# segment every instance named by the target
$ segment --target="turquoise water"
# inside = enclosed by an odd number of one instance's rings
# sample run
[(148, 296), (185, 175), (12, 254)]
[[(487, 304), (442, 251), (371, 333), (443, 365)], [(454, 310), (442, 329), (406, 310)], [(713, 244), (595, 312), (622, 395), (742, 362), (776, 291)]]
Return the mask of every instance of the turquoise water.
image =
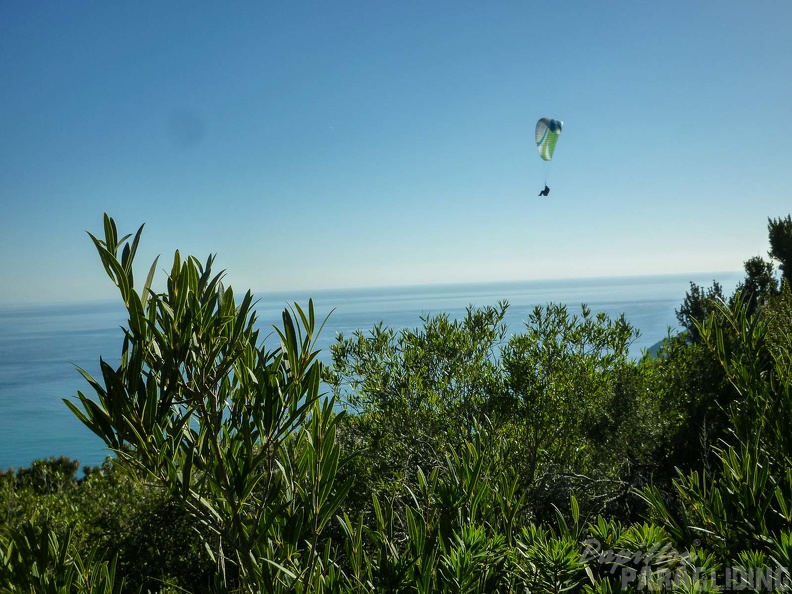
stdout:
[[(117, 361), (123, 337), (120, 327), (125, 321), (123, 308), (116, 302), (59, 305), (0, 307), (0, 468), (23, 466), (38, 458), (66, 455), (86, 465), (100, 464), (107, 453), (100, 440), (74, 418), (61, 399), (75, 397), (79, 389), (89, 393), (89, 387), (74, 366), (79, 366), (98, 376), (100, 355), (113, 364)], [(419, 326), (421, 315), (447, 313), (454, 317), (464, 314), (467, 305), (493, 305), (505, 298), (510, 304), (506, 319), (511, 334), (519, 332), (533, 307), (551, 302), (568, 304), (574, 314), (582, 303), (615, 317), (623, 312), (630, 323), (642, 332), (630, 351), (635, 356), (666, 336), (668, 329), (676, 330), (675, 310), (680, 306), (691, 281), (707, 287), (717, 278), (728, 295), (742, 274), (716, 274), (518, 282), (257, 294), (257, 310), (262, 329), (279, 323), (282, 309), (294, 300), (304, 306), (312, 296), (320, 320), (332, 312), (318, 341), (325, 354), (339, 332), (348, 335), (357, 328), (368, 329), (380, 321), (396, 329)]]

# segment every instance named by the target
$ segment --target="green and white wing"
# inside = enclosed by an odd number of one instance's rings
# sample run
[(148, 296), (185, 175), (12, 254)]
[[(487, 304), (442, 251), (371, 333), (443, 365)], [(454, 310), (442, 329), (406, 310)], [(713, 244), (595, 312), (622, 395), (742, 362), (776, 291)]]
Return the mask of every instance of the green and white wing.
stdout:
[(536, 129), (536, 141), (537, 149), (541, 158), (546, 161), (551, 161), (557, 141), (563, 126), (563, 122), (547, 118), (542, 118), (537, 122)]

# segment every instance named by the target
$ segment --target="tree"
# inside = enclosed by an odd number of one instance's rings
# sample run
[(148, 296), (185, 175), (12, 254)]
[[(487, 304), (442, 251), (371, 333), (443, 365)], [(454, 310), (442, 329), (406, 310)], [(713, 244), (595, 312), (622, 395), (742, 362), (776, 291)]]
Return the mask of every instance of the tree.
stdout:
[(716, 310), (716, 302), (724, 299), (722, 287), (717, 281), (713, 281), (712, 287), (705, 289), (692, 282), (690, 284), (690, 289), (686, 294), (680, 309), (676, 311), (677, 320), (687, 333), (687, 337), (690, 342), (697, 343), (700, 338), (697, 323), (703, 321), (712, 312)]
[(633, 364), (629, 360), (629, 346), (639, 334), (622, 316), (614, 320), (603, 313), (594, 315), (584, 304), (581, 316), (570, 315), (565, 305), (551, 304), (546, 307), (536, 307), (528, 319), (524, 333), (514, 335), (502, 352), (506, 389), (502, 404), (502, 413), (508, 417), (508, 429), (518, 445), (514, 460), (524, 479), (524, 484), (534, 495), (534, 506), (541, 498), (556, 504), (568, 500), (567, 485), (574, 481), (585, 483), (589, 504), (599, 500), (599, 506), (625, 486), (615, 471), (625, 459), (625, 443), (618, 438), (639, 434), (642, 403), (638, 395), (642, 392)]
[(782, 279), (791, 284), (792, 284), (792, 215), (788, 215), (784, 218), (772, 219), (768, 219), (768, 224), (769, 240), (771, 248), (768, 254), (773, 258), (779, 261), (779, 267), (782, 273)]
[(752, 314), (764, 306), (768, 301), (778, 294), (778, 283), (774, 275), (774, 269), (772, 263), (767, 262), (757, 255), (744, 263), (746, 277), (736, 288), (735, 293), (742, 293), (744, 301)]
[(359, 483), (354, 491), (369, 501), (368, 490), (378, 485), (397, 492), (404, 484), (413, 484), (417, 467), (427, 472), (443, 463), (448, 452), (458, 450), (491, 411), (493, 396), (499, 393), (501, 377), (496, 359), (497, 347), (505, 334), (503, 320), (508, 304), (502, 301), (497, 307), (469, 308), (461, 320), (453, 320), (446, 314), (422, 318), (423, 326), (397, 332), (380, 324), (367, 333), (357, 330), (349, 339), (341, 335), (331, 348), (333, 367), (326, 377), (337, 398), (356, 414), (344, 418), (344, 438), (347, 445), (358, 452), (354, 473)]

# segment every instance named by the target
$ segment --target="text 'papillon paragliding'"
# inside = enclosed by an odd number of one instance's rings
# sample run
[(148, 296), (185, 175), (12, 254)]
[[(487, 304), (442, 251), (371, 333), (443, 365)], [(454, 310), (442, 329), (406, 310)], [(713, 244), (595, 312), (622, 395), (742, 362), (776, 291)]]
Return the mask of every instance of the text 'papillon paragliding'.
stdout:
[[(546, 162), (551, 162), (557, 141), (561, 133), (563, 125), (563, 121), (546, 118), (541, 118), (536, 125), (536, 130), (535, 134), (537, 149), (541, 158)], [(545, 188), (538, 194), (541, 196), (548, 196), (550, 191), (547, 185), (547, 165), (545, 168)]]

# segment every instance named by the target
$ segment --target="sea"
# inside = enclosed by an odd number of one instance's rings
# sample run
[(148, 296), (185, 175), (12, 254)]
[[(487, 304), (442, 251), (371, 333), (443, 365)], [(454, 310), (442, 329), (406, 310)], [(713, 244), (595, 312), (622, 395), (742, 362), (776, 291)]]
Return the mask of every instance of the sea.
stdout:
[[(692, 282), (709, 288), (716, 279), (729, 295), (743, 275), (736, 272), (722, 273), (526, 281), (258, 293), (256, 307), (261, 334), (273, 340), (273, 325), (280, 325), (283, 309), (296, 302), (305, 309), (312, 298), (317, 318), (326, 322), (318, 341), (322, 360), (330, 362), (329, 348), (340, 335), (348, 336), (357, 329), (367, 331), (379, 322), (396, 330), (421, 327), (421, 317), (446, 313), (452, 318), (464, 317), (467, 307), (495, 305), (503, 299), (510, 304), (505, 318), (509, 335), (521, 332), (533, 308), (551, 303), (566, 304), (571, 314), (580, 314), (582, 304), (615, 318), (622, 314), (641, 334), (631, 347), (631, 357), (640, 357), (644, 351), (678, 330), (676, 314)], [(99, 357), (113, 364), (119, 361), (126, 313), (120, 301), (57, 304), (0, 306), (0, 469), (28, 467), (34, 459), (64, 456), (79, 460), (82, 465), (99, 465), (109, 454), (102, 441), (78, 421), (62, 400), (76, 399), (78, 390), (90, 395), (91, 389), (78, 367), (99, 378)]]

